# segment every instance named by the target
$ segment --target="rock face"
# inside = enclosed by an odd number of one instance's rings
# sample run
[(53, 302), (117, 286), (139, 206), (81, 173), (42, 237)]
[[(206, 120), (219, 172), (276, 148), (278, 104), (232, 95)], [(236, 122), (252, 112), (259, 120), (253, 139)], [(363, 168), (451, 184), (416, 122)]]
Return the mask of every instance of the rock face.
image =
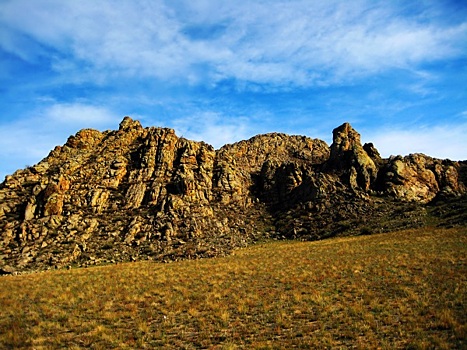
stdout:
[(116, 131), (81, 130), (61, 147), (57, 146), (46, 158), (36, 165), (16, 172), (0, 185), (0, 274), (74, 265), (79, 266), (146, 259), (163, 261), (223, 255), (234, 249), (265, 238), (287, 238), (314, 239), (369, 231), (382, 232), (402, 227), (423, 225), (427, 216), (424, 205), (440, 198), (464, 198), (466, 163), (435, 159), (421, 154), (383, 159), (372, 144), (361, 145), (359, 134), (347, 123), (335, 129), (331, 147), (321, 140), (275, 133), (257, 136), (216, 150), (205, 142), (195, 142), (176, 136), (172, 128), (143, 128), (139, 122), (126, 116)]
[[(373, 151), (372, 154), (375, 160), (372, 159), (360, 142), (360, 134), (355, 131), (348, 122), (333, 130), (333, 143), (331, 146), (331, 152), (328, 164), (328, 169), (336, 171), (341, 174), (341, 178), (353, 189), (361, 189), (365, 191), (369, 190), (372, 184), (375, 180), (377, 176), (377, 168), (375, 164), (379, 157), (379, 153)], [(372, 145), (365, 145), (367, 149), (373, 149)]]

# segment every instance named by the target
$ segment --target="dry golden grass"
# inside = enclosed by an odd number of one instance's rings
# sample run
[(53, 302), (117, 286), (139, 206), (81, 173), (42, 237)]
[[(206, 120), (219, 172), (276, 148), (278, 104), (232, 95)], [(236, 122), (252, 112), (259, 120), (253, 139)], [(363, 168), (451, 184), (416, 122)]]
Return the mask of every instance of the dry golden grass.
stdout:
[(328, 240), (319, 242), (271, 242), (236, 251), (234, 255), (224, 258), (164, 264), (146, 262), (0, 278), (0, 348), (53, 349), (57, 348), (128, 349), (160, 348), (185, 349), (240, 349), (244, 348), (275, 349), (303, 348), (412, 349), (440, 349), (465, 348), (467, 279), (466, 262), (466, 229), (422, 229), (388, 234)]

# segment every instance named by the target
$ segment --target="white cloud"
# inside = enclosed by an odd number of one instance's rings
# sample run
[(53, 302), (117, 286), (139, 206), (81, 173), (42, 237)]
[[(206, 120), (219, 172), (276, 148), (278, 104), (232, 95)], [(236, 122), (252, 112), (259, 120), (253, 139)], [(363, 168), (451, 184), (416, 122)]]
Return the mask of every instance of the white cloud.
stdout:
[(146, 1), (76, 1), (44, 0), (37, 1), (15, 0), (1, 4), (0, 20), (13, 34), (0, 43), (3, 48), (23, 58), (38, 54), (13, 41), (23, 34), (40, 42), (44, 49), (53, 49), (53, 66), (72, 78), (74, 73), (83, 77), (83, 63), (87, 69), (87, 80), (97, 75), (151, 77), (173, 81), (196, 83), (204, 82), (213, 83), (220, 79), (231, 78), (254, 83), (270, 83), (276, 85), (305, 85), (326, 84), (395, 67), (410, 69), (418, 63), (459, 55), (465, 56), (465, 42), (467, 38), (467, 22), (461, 23), (442, 24), (431, 18), (429, 5), (421, 15), (401, 16), (395, 3), (367, 1), (344, 2), (340, 1), (313, 2), (307, 1), (252, 1), (240, 3), (232, 1), (174, 1), (168, 2)]
[(467, 139), (465, 136), (467, 133), (467, 124), (461, 124), (459, 125), (448, 125), (429, 127), (424, 127), (397, 129), (382, 129), (362, 135), (367, 142), (372, 142), (379, 151), (383, 157), (388, 157), (391, 155), (407, 155), (413, 153), (422, 153), (437, 158), (444, 159), (448, 158), (452, 160), (467, 160)]
[[(45, 157), (55, 146), (64, 144), (69, 136), (74, 134), (83, 128), (111, 129), (115, 130), (123, 116), (117, 115), (112, 111), (100, 106), (87, 105), (83, 103), (67, 104), (54, 103), (54, 101), (45, 99), (50, 105), (36, 111), (29, 116), (10, 123), (4, 123), (0, 125), (0, 158), (2, 162), (0, 169), (0, 182), (3, 181), (4, 176), (26, 166), (35, 164)], [(229, 118), (213, 112), (202, 112), (188, 116), (178, 118), (163, 126), (169, 126), (175, 129), (178, 136), (182, 136), (192, 140), (204, 141), (218, 148), (226, 144), (249, 138), (258, 132), (252, 125), (252, 119), (244, 117)], [(135, 114), (131, 117), (153, 125), (155, 121), (151, 118)]]
[(245, 117), (230, 118), (211, 112), (205, 112), (187, 117), (178, 119), (172, 122), (172, 126), (178, 135), (192, 140), (203, 141), (213, 146), (217, 149), (228, 143), (232, 143), (249, 138), (255, 135), (258, 131), (252, 127), (250, 119)]
[[(243, 1), (185, 0), (83, 0), (77, 1), (47, 0), (0, 0), (0, 49), (28, 63), (20, 66), (9, 56), (5, 65), (0, 64), (1, 76), (13, 76), (23, 69), (19, 82), (24, 89), (13, 86), (5, 101), (7, 114), (10, 102), (18, 110), (22, 100), (32, 101), (23, 105), (34, 111), (25, 120), (12, 123), (0, 122), (0, 158), (2, 163), (8, 162), (35, 163), (57, 144), (63, 144), (69, 135), (84, 127), (115, 129), (123, 115), (101, 105), (104, 101), (114, 108), (129, 108), (143, 115), (158, 114), (165, 120), (162, 126), (171, 126), (187, 138), (206, 141), (217, 147), (249, 137), (264, 131), (310, 130), (312, 114), (345, 115), (352, 121), (365, 115), (381, 117), (389, 124), (398, 112), (423, 105), (427, 97), (441, 99), (441, 84), (448, 84), (448, 77), (428, 63), (446, 59), (466, 59), (467, 21), (454, 12), (446, 2), (428, 1), (412, 3), (399, 1), (357, 0), (350, 1), (260, 0)], [(421, 152), (436, 156), (466, 158), (464, 138), (466, 128), (452, 126), (374, 133), (371, 139), (383, 154)], [(405, 75), (388, 89), (384, 86), (359, 100), (358, 90), (352, 90), (353, 79), (371, 77), (370, 86), (384, 79), (374, 73), (386, 72), (395, 67)], [(312, 86), (316, 108), (299, 97), (285, 101), (271, 93), (298, 87)], [(233, 99), (223, 95), (217, 99), (213, 92), (223, 94), (230, 91), (221, 85), (224, 80), (235, 81), (238, 90), (249, 90), (250, 95), (245, 103), (238, 91), (232, 91)], [(36, 99), (38, 94), (87, 98), (70, 103)], [(313, 88), (349, 82), (339, 95)], [(272, 122), (237, 115), (253, 115), (270, 113)], [(209, 88), (218, 86), (220, 90), (187, 89), (185, 85), (202, 85)], [(421, 121), (430, 119), (430, 111), (416, 112)], [(465, 105), (456, 109), (464, 112), (456, 117), (466, 120)], [(34, 92), (17, 98), (13, 95), (24, 90)], [(331, 116), (319, 124), (329, 126)], [(275, 119), (285, 115), (290, 116), (289, 121)], [(198, 112), (202, 107), (215, 112)], [(76, 89), (70, 94), (69, 83)], [(397, 98), (408, 91), (408, 97)], [(92, 97), (101, 102), (90, 103)], [(258, 96), (257, 107), (252, 101)], [(415, 93), (419, 99), (409, 99)], [(223, 107), (219, 101), (229, 101)], [(30, 80), (28, 74), (35, 68)]]
[(55, 128), (46, 127), (39, 119), (31, 119), (27, 120), (22, 120), (12, 123), (0, 125), (0, 157), (1, 161), (0, 174), (0, 182), (2, 182), (5, 175), (10, 174), (17, 170), (36, 163), (46, 156), (57, 144), (62, 144), (66, 141)]
[(115, 115), (105, 107), (95, 106), (78, 103), (74, 103), (70, 104), (54, 104), (43, 111), (43, 118), (49, 122), (65, 124), (78, 125), (89, 127), (97, 127), (108, 124), (115, 120)]
[(7, 172), (11, 173), (26, 166), (35, 164), (47, 155), (55, 146), (64, 144), (69, 136), (84, 128), (94, 127), (99, 129), (108, 128), (116, 129), (121, 118), (103, 107), (78, 103), (76, 104), (53, 104), (40, 110), (34, 111), (28, 116), (12, 122), (0, 124), (0, 156), (1, 162), (0, 183)]

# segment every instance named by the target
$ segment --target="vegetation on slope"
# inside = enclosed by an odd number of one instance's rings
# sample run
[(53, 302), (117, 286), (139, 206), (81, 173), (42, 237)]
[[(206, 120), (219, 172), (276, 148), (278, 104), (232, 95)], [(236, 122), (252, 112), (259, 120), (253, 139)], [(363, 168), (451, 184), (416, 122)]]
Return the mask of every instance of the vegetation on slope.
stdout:
[(0, 348), (91, 348), (98, 349), (127, 348), (220, 349), (253, 348), (383, 348), (445, 349), (465, 347), (467, 279), (466, 256), (466, 228), (436, 229), (401, 230), (390, 234), (333, 239), (315, 242), (270, 242), (239, 250), (227, 257), (165, 264), (150, 262), (131, 263), (100, 267), (46, 272), (38, 274), (2, 277), (0, 285)]

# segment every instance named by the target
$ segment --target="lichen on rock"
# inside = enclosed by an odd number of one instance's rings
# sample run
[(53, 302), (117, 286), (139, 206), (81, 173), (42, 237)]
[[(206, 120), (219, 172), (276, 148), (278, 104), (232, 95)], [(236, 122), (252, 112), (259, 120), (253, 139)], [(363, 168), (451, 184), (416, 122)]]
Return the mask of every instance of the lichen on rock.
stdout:
[(81, 130), (62, 146), (58, 146), (43, 160), (34, 166), (16, 171), (0, 185), (0, 272), (41, 270), (57, 266), (86, 266), (101, 263), (147, 259), (163, 261), (224, 255), (234, 249), (267, 238), (319, 239), (346, 234), (357, 234), (362, 227), (381, 232), (407, 226), (423, 225), (427, 211), (422, 205), (440, 198), (465, 198), (466, 163), (436, 159), (420, 154), (383, 159), (373, 144), (361, 144), (359, 135), (348, 122), (335, 129), (331, 147), (321, 140), (278, 133), (266, 134), (225, 146), (216, 151), (211, 145), (178, 137), (173, 129), (151, 127), (143, 128), (139, 122), (125, 116), (117, 131)]

